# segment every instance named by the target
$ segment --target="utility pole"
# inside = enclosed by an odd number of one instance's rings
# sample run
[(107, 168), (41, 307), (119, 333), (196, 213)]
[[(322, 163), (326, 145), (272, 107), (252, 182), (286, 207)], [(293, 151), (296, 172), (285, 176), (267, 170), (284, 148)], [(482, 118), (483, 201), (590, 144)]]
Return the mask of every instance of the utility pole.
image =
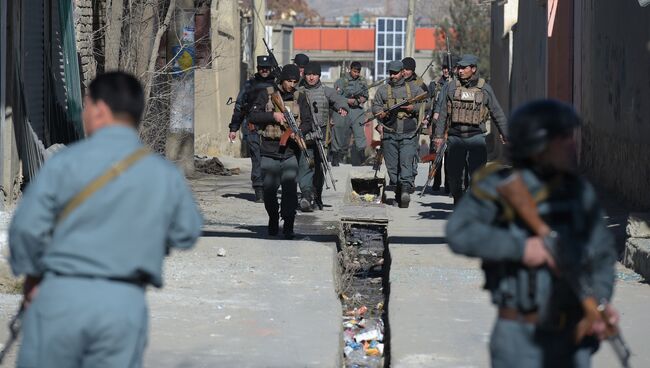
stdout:
[[(266, 26), (266, 14), (267, 10), (266, 5), (266, 0), (253, 0), (254, 12), (253, 17), (256, 18), (253, 23), (254, 25), (254, 54), (252, 58), (253, 63), (256, 64), (256, 57), (259, 55), (264, 55), (267, 53), (263, 41), (264, 36), (265, 38)], [(266, 41), (271, 45), (272, 45), (271, 39)], [(254, 65), (255, 69), (258, 65)]]
[(414, 41), (415, 43), (415, 31), (414, 16), (415, 0), (409, 0), (406, 27), (406, 40), (405, 45), (404, 56), (413, 57), (415, 50)]

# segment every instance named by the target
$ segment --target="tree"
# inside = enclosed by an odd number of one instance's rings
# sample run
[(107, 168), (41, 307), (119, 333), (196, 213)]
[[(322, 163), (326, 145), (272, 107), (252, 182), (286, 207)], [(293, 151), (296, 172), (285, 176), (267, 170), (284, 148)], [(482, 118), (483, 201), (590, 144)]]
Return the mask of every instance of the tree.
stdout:
[(460, 54), (473, 54), (479, 57), (479, 63), (478, 67), (480, 72), (483, 77), (489, 77), (490, 65), (490, 37), (491, 33), (490, 6), (485, 1), (475, 0), (451, 0), (449, 8), (450, 16), (448, 24), (443, 27), (448, 30), (447, 34), (452, 34), (456, 36), (449, 39), (454, 41), (452, 43), (452, 52), (456, 51)]

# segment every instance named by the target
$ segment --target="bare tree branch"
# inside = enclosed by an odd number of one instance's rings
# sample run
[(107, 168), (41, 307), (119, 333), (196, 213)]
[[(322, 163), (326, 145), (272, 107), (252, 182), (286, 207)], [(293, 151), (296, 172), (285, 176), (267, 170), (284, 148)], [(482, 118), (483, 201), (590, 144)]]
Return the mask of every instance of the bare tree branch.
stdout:
[[(154, 39), (154, 43), (149, 61), (149, 65), (147, 71), (145, 86), (145, 93), (146, 103), (148, 106), (149, 97), (151, 90), (152, 81), (154, 76), (156, 61), (158, 57), (158, 49), (159, 49), (161, 40), (168, 28), (170, 23), (176, 6), (176, 0), (171, 0), (168, 8), (166, 14), (165, 18), (162, 25), (158, 29)], [(147, 110), (145, 107), (145, 111)]]

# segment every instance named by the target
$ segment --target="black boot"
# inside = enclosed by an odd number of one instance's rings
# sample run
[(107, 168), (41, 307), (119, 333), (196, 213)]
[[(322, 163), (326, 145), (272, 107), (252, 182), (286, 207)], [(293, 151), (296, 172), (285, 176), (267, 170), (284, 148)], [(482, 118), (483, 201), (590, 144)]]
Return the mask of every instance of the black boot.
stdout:
[(313, 212), (312, 204), (313, 198), (312, 192), (306, 191), (307, 192), (303, 193), (301, 199), (299, 203), (300, 209), (303, 212)]
[(280, 217), (276, 216), (274, 217), (270, 217), (269, 220), (267, 229), (268, 231), (268, 235), (271, 236), (275, 236), (278, 234), (279, 230), (279, 218)]
[(312, 207), (319, 209), (319, 210), (323, 210), (322, 194), (316, 194), (314, 197), (314, 206)]
[(295, 218), (284, 218), (283, 232), (285, 239), (289, 240), (293, 239), (295, 235), (294, 232), (294, 222)]
[(254, 188), (255, 192), (255, 202), (258, 203), (262, 203), (264, 202), (264, 198), (263, 188), (259, 187), (255, 187), (257, 188)]
[(340, 155), (338, 152), (333, 152), (332, 155), (331, 166), (336, 167), (340, 166), (339, 165)]

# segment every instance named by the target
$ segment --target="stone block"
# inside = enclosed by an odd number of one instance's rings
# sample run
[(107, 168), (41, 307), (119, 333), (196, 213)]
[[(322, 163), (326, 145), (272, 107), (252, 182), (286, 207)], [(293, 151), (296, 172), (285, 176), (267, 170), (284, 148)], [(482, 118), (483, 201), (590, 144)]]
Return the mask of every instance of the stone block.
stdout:
[(650, 238), (650, 213), (631, 213), (628, 218), (628, 222), (626, 230), (628, 237), (633, 238)]
[(626, 267), (630, 268), (641, 275), (647, 280), (650, 280), (650, 239), (636, 238), (631, 238), (627, 240), (623, 259), (623, 263)]

